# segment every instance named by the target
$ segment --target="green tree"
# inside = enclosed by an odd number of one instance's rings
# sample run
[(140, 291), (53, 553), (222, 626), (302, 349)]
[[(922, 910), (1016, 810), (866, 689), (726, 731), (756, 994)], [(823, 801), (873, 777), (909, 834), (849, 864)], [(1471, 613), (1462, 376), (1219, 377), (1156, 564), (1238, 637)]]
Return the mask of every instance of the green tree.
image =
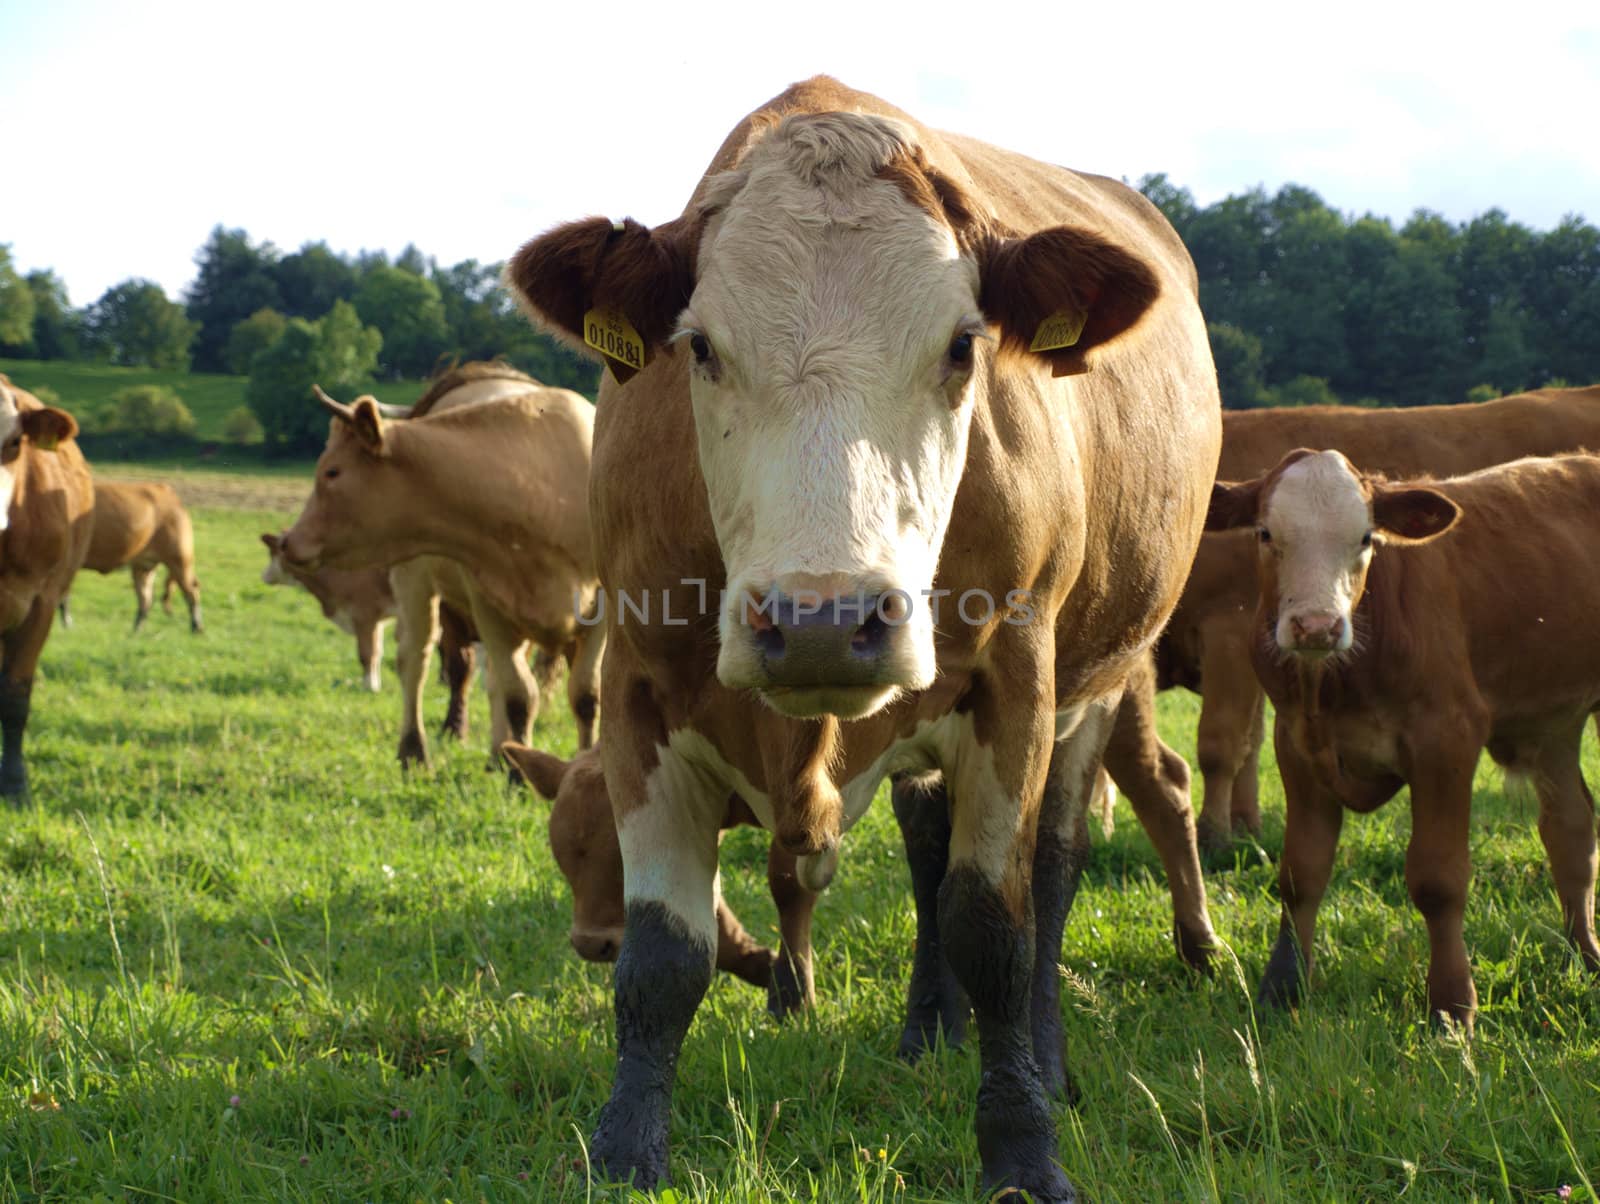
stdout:
[(264, 440), (264, 430), (258, 418), (247, 406), (240, 406), (229, 412), (224, 421), (222, 429), (223, 438), (232, 443), (248, 445), (259, 444)]
[(1472, 371), (1474, 378), (1492, 383), (1504, 393), (1518, 392), (1525, 388), (1535, 369), (1536, 360), (1529, 318), (1513, 288), (1507, 290), (1490, 308), (1485, 326), (1477, 341), (1480, 356)]
[(1295, 407), (1319, 405), (1338, 405), (1341, 401), (1326, 379), (1306, 374), (1301, 374), (1267, 390), (1262, 405), (1277, 407)]
[(198, 325), (186, 318), (183, 307), (169, 300), (160, 286), (150, 281), (133, 279), (111, 287), (88, 311), (86, 324), (92, 346), (99, 355), (118, 365), (187, 371), (190, 361), (190, 348), (196, 336)]
[(1160, 210), (1182, 238), (1198, 212), (1193, 195), (1188, 189), (1175, 186), (1165, 173), (1153, 173), (1142, 176), (1137, 185), (1138, 190)]
[(36, 309), (34, 296), (26, 281), (17, 273), (13, 265), (9, 244), (0, 244), (0, 346), (8, 350), (24, 348), (31, 343)]
[(253, 245), (244, 229), (229, 230), (218, 224), (196, 256), (197, 274), (187, 293), (188, 316), (200, 326), (193, 353), (197, 370), (217, 372), (226, 371), (225, 349), (234, 326), (261, 308), (283, 309), (274, 272), (279, 254), (270, 242)]
[(282, 335), (287, 325), (287, 319), (275, 309), (263, 308), (236, 324), (230, 334), (223, 357), (228, 371), (236, 375), (248, 374), (251, 362), (256, 354), (268, 347)]
[(1263, 358), (1262, 342), (1255, 336), (1229, 323), (1213, 322), (1206, 325), (1217, 374), (1222, 403), (1226, 409), (1252, 409), (1261, 403), (1264, 391)]
[(245, 399), (260, 422), (267, 440), (277, 448), (293, 451), (315, 451), (323, 445), (327, 429), (326, 414), (315, 403), (311, 385), (319, 384), (332, 395), (349, 401), (375, 369), (383, 338), (377, 329), (363, 327), (352, 305), (341, 300), (319, 321), (290, 318), (281, 336), (253, 359)]
[(51, 270), (35, 270), (26, 276), (26, 282), (33, 295), (35, 308), (31, 341), (26, 351), (27, 357), (43, 360), (76, 360), (84, 355), (83, 316), (70, 305), (65, 285)]
[(383, 335), (383, 368), (394, 376), (422, 376), (430, 372), (441, 355), (449, 353), (451, 340), (440, 290), (433, 281), (398, 267), (380, 265), (372, 268), (362, 279), (353, 302), (362, 321), (381, 330)]
[(335, 302), (353, 298), (357, 285), (356, 271), (346, 260), (329, 249), (325, 242), (305, 243), (297, 252), (285, 257), (275, 265), (273, 272), (285, 315), (314, 318), (327, 313)]

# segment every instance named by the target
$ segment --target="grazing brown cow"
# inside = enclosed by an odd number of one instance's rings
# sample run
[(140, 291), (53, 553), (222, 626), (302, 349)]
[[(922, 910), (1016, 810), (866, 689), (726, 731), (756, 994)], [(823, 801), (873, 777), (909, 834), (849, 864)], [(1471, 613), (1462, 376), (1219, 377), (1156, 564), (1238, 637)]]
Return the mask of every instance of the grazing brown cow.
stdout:
[[(1475, 404), (1388, 409), (1314, 407), (1225, 413), (1218, 480), (1247, 480), (1271, 469), (1287, 452), (1302, 446), (1338, 448), (1365, 470), (1397, 477), (1458, 475), (1524, 456), (1600, 449), (1600, 385), (1588, 388), (1540, 390)], [(1204, 694), (1196, 750), (1204, 790), (1199, 825), (1201, 844), (1210, 855), (1226, 854), (1235, 830), (1261, 831), (1257, 791), (1257, 758), (1262, 732), (1262, 694), (1248, 660), (1256, 598), (1252, 541), (1236, 533), (1204, 537), (1181, 600), (1158, 647), (1159, 689), (1181, 684)]]
[(590, 508), (610, 627), (603, 693), (608, 725), (602, 753), (626, 869), (626, 921), (615, 986), (619, 1053), (614, 1087), (589, 1148), (602, 1174), (651, 1186), (666, 1176), (671, 1085), (678, 1050), (712, 974), (716, 952), (717, 836), (732, 791), (798, 859), (799, 880), (816, 889), (829, 879), (843, 831), (863, 813), (884, 775), (910, 773), (935, 801), (908, 817), (928, 837), (917, 897), (935, 897), (942, 950), (975, 1009), (983, 1074), (976, 1123), (985, 1181), (1057, 1202), (1074, 1194), (1059, 1164), (1048, 1092), (1066, 1087), (1056, 966), (1087, 800), (1125, 683), (1175, 604), (1200, 531), (1220, 438), (1219, 405), (1191, 259), (1160, 213), (1132, 189), (927, 128), (878, 99), (820, 77), (788, 90), (733, 129), (681, 217), (655, 229), (600, 217), (558, 228), (521, 249), (507, 277), (539, 321), (609, 357), (598, 410)]
[(1409, 784), (1413, 829), (1406, 857), (1407, 889), (1429, 928), (1429, 1009), (1470, 1027), (1477, 1002), (1461, 928), (1470, 870), (1468, 841), (1474, 772), (1483, 748), (1501, 765), (1530, 776), (1540, 802), (1539, 822), (1569, 938), (1592, 970), (1600, 971), (1593, 921), (1596, 856), (1595, 809), (1579, 767), (1580, 740), (1588, 718), (1600, 707), (1600, 572), (1592, 549), (1600, 521), (1600, 459), (1588, 456), (1525, 459), (1458, 478), (1405, 486), (1362, 474), (1339, 452), (1300, 449), (1250, 484), (1217, 484), (1207, 527), (1255, 532), (1260, 588), (1252, 646), (1253, 665), (1276, 709), (1275, 745), (1287, 801), (1280, 933), (1259, 991), (1262, 1003), (1293, 1004), (1311, 964), (1316, 914), (1331, 872), (1344, 811), (1370, 812)]
[(0, 728), (3, 732), (3, 751), (0, 755), (0, 797), (18, 806), (28, 798), (28, 778), (23, 747), (35, 670), (60, 601), (88, 553), (95, 495), (91, 474), (75, 442), (77, 424), (67, 412), (43, 405), (0, 373)]
[(383, 625), (396, 617), (396, 604), (388, 570), (381, 568), (350, 570), (323, 568), (313, 571), (299, 571), (285, 561), (280, 553), (281, 535), (264, 533), (259, 537), (269, 551), (269, 561), (261, 576), (264, 584), (298, 586), (315, 597), (325, 616), (344, 632), (355, 636), (358, 655), (367, 688), (376, 694), (381, 688), (380, 666), (383, 644)]
[[(134, 631), (140, 629), (154, 603), (156, 569), (165, 566), (167, 573), (162, 596), (163, 609), (170, 612), (171, 593), (175, 584), (188, 604), (192, 633), (203, 632), (198, 580), (194, 571), (194, 545), (192, 523), (175, 490), (162, 483), (121, 483), (96, 480), (92, 539), (83, 567), (104, 574), (130, 566), (137, 604)], [(69, 598), (64, 596), (58, 606), (63, 626), (70, 626)]]
[[(574, 896), (570, 943), (584, 960), (614, 962), (621, 947), (625, 921), (623, 860), (598, 748), (587, 749), (570, 762), (510, 741), (501, 749), (520, 775), (544, 797), (554, 801), (547, 829), (554, 857)], [(817, 895), (800, 884), (795, 873), (795, 857), (774, 840), (769, 847), (768, 883), (780, 919), (781, 943), (778, 952), (762, 946), (747, 934), (727, 902), (718, 898), (716, 967), (768, 992), (768, 1010), (779, 1019), (815, 1003), (811, 943), (811, 923)], [(758, 822), (737, 795), (730, 795), (721, 828)]]
[(401, 668), (407, 712), (401, 744), (401, 761), (426, 758), (417, 707), (427, 654), (438, 635), (437, 606), (441, 599), (468, 616), (484, 643), (493, 719), (491, 757), (507, 739), (527, 742), (540, 694), (525, 657), (530, 640), (552, 658), (569, 654), (568, 693), (584, 748), (592, 743), (597, 716), (598, 671), (604, 628), (579, 621), (597, 591), (585, 502), (592, 435), (592, 406), (572, 392), (523, 382), (517, 395), (430, 411), (401, 421), (384, 420), (370, 396), (348, 407), (321, 396), (333, 416), (328, 445), (319, 461), (313, 494), (279, 546), (287, 562), (295, 567), (393, 565), (423, 557), (427, 588), (413, 591), (394, 578), (400, 613)]

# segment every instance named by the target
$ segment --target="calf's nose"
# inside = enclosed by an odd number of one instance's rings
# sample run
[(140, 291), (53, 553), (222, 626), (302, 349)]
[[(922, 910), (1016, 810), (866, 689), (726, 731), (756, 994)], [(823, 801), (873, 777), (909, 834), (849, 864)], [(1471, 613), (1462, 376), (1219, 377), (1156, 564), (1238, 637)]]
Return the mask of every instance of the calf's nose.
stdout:
[(1334, 610), (1313, 612), (1305, 612), (1291, 616), (1289, 624), (1296, 648), (1307, 650), (1326, 650), (1336, 648), (1342, 642), (1345, 631), (1345, 618)]
[(580, 957), (587, 961), (596, 962), (611, 962), (616, 960), (620, 949), (620, 933), (600, 932), (582, 932), (575, 930), (570, 933), (570, 942)]

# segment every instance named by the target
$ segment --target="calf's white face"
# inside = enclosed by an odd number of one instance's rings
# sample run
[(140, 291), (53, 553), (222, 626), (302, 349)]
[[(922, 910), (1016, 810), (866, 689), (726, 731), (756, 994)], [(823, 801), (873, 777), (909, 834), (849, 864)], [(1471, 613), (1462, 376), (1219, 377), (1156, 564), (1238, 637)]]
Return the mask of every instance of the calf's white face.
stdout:
[[(926, 605), (966, 455), (972, 372), (988, 330), (978, 306), (978, 268), (961, 254), (952, 231), (876, 171), (906, 149), (907, 133), (893, 121), (832, 115), (781, 127), (753, 150), (701, 239), (698, 286), (678, 323), (678, 340), (691, 357), (690, 384), (703, 473), (728, 582), (720, 623), (719, 678), (729, 686), (757, 688), (776, 709), (796, 715), (871, 713), (901, 689), (927, 687), (936, 675), (931, 607)], [(803, 643), (819, 630), (827, 644), (874, 653), (855, 668), (818, 648), (810, 666)], [(774, 671), (773, 650), (795, 663)]]

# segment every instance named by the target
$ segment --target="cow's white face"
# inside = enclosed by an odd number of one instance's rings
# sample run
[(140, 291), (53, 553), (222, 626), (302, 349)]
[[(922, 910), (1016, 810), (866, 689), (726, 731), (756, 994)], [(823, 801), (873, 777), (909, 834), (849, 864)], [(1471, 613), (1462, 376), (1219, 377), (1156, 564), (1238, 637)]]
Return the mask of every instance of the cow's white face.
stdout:
[(868, 715), (901, 690), (927, 687), (936, 674), (931, 608), (927, 601), (966, 455), (974, 365), (987, 353), (977, 265), (961, 255), (951, 229), (875, 173), (908, 136), (894, 122), (852, 115), (782, 127), (751, 152), (734, 194), (704, 231), (692, 303), (679, 319), (680, 353), (687, 351), (700, 458), (728, 582), (720, 623), (719, 678), (729, 686), (756, 688), (775, 708), (792, 715)]
[(1307, 455), (1287, 467), (1264, 499), (1257, 527), (1263, 555), (1269, 557), (1278, 603), (1274, 635), (1280, 650), (1317, 656), (1346, 652), (1353, 643), (1352, 611), (1361, 596), (1372, 556), (1375, 533), (1368, 492), (1346, 459), (1339, 452), (1327, 451)]

